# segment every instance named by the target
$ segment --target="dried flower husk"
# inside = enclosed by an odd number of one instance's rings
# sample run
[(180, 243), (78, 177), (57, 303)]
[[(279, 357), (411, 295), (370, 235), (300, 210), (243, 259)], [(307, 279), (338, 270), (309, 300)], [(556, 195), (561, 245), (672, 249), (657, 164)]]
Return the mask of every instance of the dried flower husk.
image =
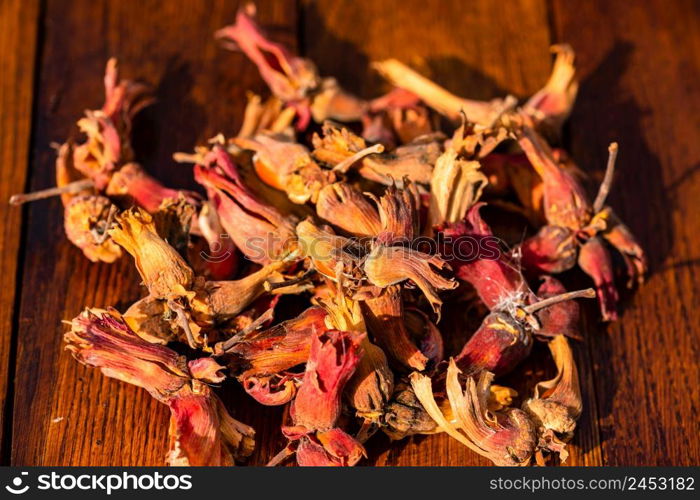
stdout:
[(512, 96), (501, 99), (495, 99), (489, 102), (471, 100), (458, 97), (408, 67), (396, 59), (388, 59), (383, 61), (375, 62), (372, 65), (382, 76), (395, 86), (407, 90), (417, 96), (430, 107), (453, 121), (459, 121), (464, 112), (470, 121), (489, 128), (505, 112), (514, 107), (517, 102)]
[(309, 259), (313, 268), (325, 277), (335, 281), (342, 277), (353, 281), (359, 277), (360, 262), (354, 254), (346, 251), (356, 246), (352, 240), (335, 234), (329, 227), (321, 227), (317, 225), (310, 219), (305, 219), (296, 226), (296, 233), (298, 240), (298, 248), (302, 256)]
[(536, 443), (535, 428), (525, 412), (518, 409), (508, 408), (501, 412), (489, 412), (487, 405), (493, 374), (482, 371), (477, 378), (467, 376), (465, 390), (459, 380), (460, 372), (455, 362), (451, 361), (447, 371), (446, 390), (454, 422), (447, 419), (438, 405), (434, 396), (430, 377), (414, 372), (411, 376), (411, 384), (418, 400), (443, 431), (477, 453), (491, 460), (495, 465), (508, 466), (528, 466), (535, 449)]
[(338, 284), (334, 293), (330, 299), (318, 300), (328, 312), (326, 321), (329, 328), (359, 333), (364, 335), (361, 344), (361, 356), (354, 373), (348, 382), (344, 392), (345, 399), (356, 412), (357, 416), (363, 418), (366, 423), (376, 423), (383, 413), (383, 409), (393, 393), (394, 385), (394, 378), (393, 373), (389, 367), (386, 355), (382, 349), (371, 342), (366, 334), (366, 329), (359, 302), (345, 296), (342, 286)]
[(562, 168), (555, 160), (551, 149), (536, 131), (525, 125), (519, 138), (519, 144), (527, 156), (532, 166), (543, 180), (544, 210), (548, 224), (570, 229), (576, 231), (586, 226), (592, 217), (592, 208), (586, 191), (572, 174), (567, 170)]
[(627, 226), (621, 222), (608, 206), (595, 216), (606, 219), (605, 230), (601, 233), (602, 237), (622, 255), (627, 267), (628, 281), (627, 285), (629, 289), (636, 284), (643, 284), (647, 270), (647, 261), (645, 253)]
[(401, 243), (405, 244), (411, 242), (420, 234), (420, 218), (419, 214), (420, 198), (416, 185), (408, 179), (404, 179), (402, 190), (394, 184), (389, 185), (382, 196), (377, 201), (375, 197), (381, 224), (381, 233), (377, 238), (384, 244)]
[(422, 353), (426, 356), (434, 367), (444, 359), (444, 345), (442, 336), (438, 328), (430, 319), (427, 314), (416, 307), (410, 307), (405, 309), (404, 316), (404, 321), (407, 329), (411, 337)]
[(283, 45), (268, 40), (262, 32), (254, 19), (256, 11), (254, 4), (248, 3), (238, 10), (235, 23), (219, 30), (215, 34), (216, 38), (224, 42), (227, 47), (233, 50), (241, 50), (257, 67), (261, 75), (274, 95), (295, 109), (299, 115), (299, 122), (298, 127), (303, 130), (308, 124), (310, 117), (309, 105), (307, 95), (320, 86), (320, 80), (316, 67), (310, 60), (298, 57), (292, 56)]
[(430, 200), (426, 233), (431, 236), (433, 227), (441, 224), (458, 222), (466, 216), (467, 212), (476, 202), (480, 197), (488, 181), (486, 177), (480, 170), (480, 163), (476, 161), (466, 161), (459, 158), (456, 150), (448, 148), (436, 161), (430, 185)]
[(177, 328), (174, 323), (175, 319), (174, 315), (167, 305), (167, 301), (153, 297), (149, 295), (133, 303), (123, 314), (123, 319), (136, 334), (141, 338), (150, 343), (165, 345), (178, 338), (177, 332)]
[(343, 89), (339, 84), (335, 78), (329, 77), (323, 78), (320, 86), (312, 97), (311, 104), (311, 114), (315, 122), (322, 123), (327, 120), (336, 120), (342, 122), (349, 122), (360, 121), (365, 116), (371, 104), (351, 94)]
[(266, 405), (278, 405), (286, 403), (295, 396), (298, 376), (289, 370), (306, 362), (309, 357), (313, 339), (328, 330), (325, 320), (327, 313), (322, 307), (311, 307), (295, 318), (283, 322), (268, 329), (252, 333), (223, 342), (214, 351), (232, 356), (231, 365), (240, 373), (238, 377), (246, 391), (259, 402)]
[(382, 349), (373, 343), (365, 336), (361, 343), (362, 356), (352, 377), (348, 382), (345, 390), (346, 398), (351, 407), (355, 409), (357, 416), (370, 421), (376, 421), (382, 416), (384, 408), (393, 393), (394, 383), (394, 376), (389, 367), (386, 355)]
[[(578, 303), (574, 299), (557, 303), (539, 310), (536, 314), (539, 328), (533, 333), (539, 338), (554, 338), (561, 335), (578, 340), (582, 340), (579, 327), (580, 315), (580, 308)], [(567, 291), (561, 282), (551, 276), (544, 276), (540, 285), (537, 291), (537, 296), (538, 300), (560, 296), (566, 293)]]
[[(617, 319), (616, 305), (618, 300), (618, 293), (613, 282), (612, 264), (609, 252), (600, 236), (613, 233), (612, 239), (608, 241), (620, 251), (626, 259), (630, 282), (641, 281), (646, 270), (646, 262), (644, 253), (627, 229), (614, 216), (609, 208), (604, 205), (612, 180), (618, 144), (611, 144), (605, 178), (594, 201), (590, 202), (581, 184), (569, 171), (559, 165), (543, 139), (530, 126), (524, 126), (520, 132), (519, 141), (529, 160), (543, 181), (545, 214), (548, 224), (531, 240), (522, 245), (523, 262), (532, 271), (564, 270), (571, 266), (578, 252), (578, 265), (595, 281), (603, 320), (607, 321)], [(546, 229), (553, 226), (560, 229)]]
[(430, 183), (433, 166), (443, 147), (437, 137), (422, 137), (389, 153), (381, 153), (385, 150), (381, 145), (367, 146), (366, 141), (346, 128), (341, 128), (327, 122), (323, 125), (323, 136), (316, 134), (312, 138), (314, 147), (312, 155), (319, 161), (332, 166), (334, 170), (344, 172), (354, 165), (360, 175), (368, 180), (390, 186), (395, 180), (407, 178), (413, 182), (425, 185)]
[[(87, 186), (76, 191), (72, 190), (61, 194), (61, 200), (64, 206), (64, 230), (69, 241), (79, 248), (87, 258), (93, 262), (100, 261), (110, 263), (122, 256), (121, 248), (109, 238), (106, 232), (108, 228), (110, 214), (116, 209), (108, 198), (97, 194), (93, 186)], [(56, 183), (58, 188), (63, 188), (79, 185), (82, 175), (75, 168), (73, 164), (73, 144), (68, 142), (58, 147), (56, 162)]]
[(288, 266), (288, 262), (282, 261), (276, 261), (261, 268), (238, 280), (222, 281), (209, 281), (205, 282), (203, 289), (192, 302), (195, 318), (202, 323), (222, 324), (236, 316), (249, 306), (266, 291), (264, 285), (270, 278)]
[(310, 430), (328, 430), (334, 427), (341, 413), (341, 397), (343, 388), (352, 375), (360, 359), (360, 347), (362, 335), (331, 330), (312, 337), (311, 348), (305, 374), (300, 387), (291, 408), (290, 414), (296, 426), (302, 426)]
[(254, 438), (255, 432), (251, 427), (232, 418), (221, 401), (206, 384), (194, 384), (183, 387), (180, 394), (169, 402), (171, 417), (169, 430), (170, 445), (166, 460), (169, 466), (227, 466), (234, 465), (234, 461), (241, 461), (250, 456), (255, 446)]
[(421, 351), (413, 340), (404, 320), (405, 316), (403, 300), (400, 286), (394, 285), (387, 287), (374, 297), (368, 297), (360, 303), (363, 316), (368, 331), (376, 341), (389, 355), (395, 361), (402, 367), (421, 371), (425, 369), (428, 359)]
[(497, 376), (507, 373), (513, 369), (530, 354), (533, 343), (531, 329), (527, 327), (508, 313), (498, 311), (491, 313), (485, 318), (477, 331), (471, 336), (455, 359), (460, 369), (471, 375), (484, 371), (492, 372)]
[(244, 183), (229, 153), (220, 144), (215, 144), (212, 149), (205, 157), (202, 165), (195, 165), (195, 179), (207, 189), (210, 202), (215, 206), (222, 225), (241, 252), (252, 261), (265, 265), (288, 254), (295, 242), (294, 228), (295, 218), (283, 215), (276, 209), (258, 198)]
[[(491, 153), (480, 160), (482, 170), (488, 179), (488, 185), (485, 191), (491, 198), (490, 203), (510, 211), (520, 213), (525, 216), (533, 227), (543, 226), (546, 222), (543, 212), (543, 204), (542, 181), (538, 174), (532, 169), (526, 156), (522, 153)], [(511, 190), (519, 202), (515, 204), (503, 199)]]
[(149, 88), (145, 85), (127, 80), (119, 80), (117, 61), (114, 57), (107, 62), (104, 80), (105, 88), (105, 102), (100, 110), (86, 111), (86, 116), (78, 122), (78, 126), (87, 137), (87, 141), (75, 147), (73, 154), (75, 167), (84, 175), (94, 181), (98, 189), (104, 189), (109, 182), (113, 170), (133, 160), (133, 153), (130, 143), (131, 126), (133, 118), (139, 111), (153, 102)]
[[(232, 419), (219, 399), (205, 383), (221, 381), (220, 366), (213, 360), (191, 362), (192, 372), (183, 357), (167, 347), (148, 343), (133, 332), (115, 310), (88, 309), (71, 322), (71, 331), (65, 335), (67, 347), (78, 361), (85, 365), (99, 368), (104, 375), (144, 388), (157, 400), (169, 406), (171, 411), (170, 432), (170, 449), (166, 460), (172, 465), (233, 465), (234, 461), (245, 458), (252, 452), (254, 444), (254, 429)], [(194, 373), (204, 378), (195, 379)]]
[(134, 203), (151, 213), (156, 212), (167, 199), (178, 199), (181, 195), (194, 205), (199, 204), (199, 195), (193, 192), (178, 190), (164, 187), (161, 183), (146, 172), (141, 165), (131, 162), (124, 165), (118, 170), (113, 173), (105, 191), (109, 197), (120, 202), (122, 206)]
[(567, 44), (553, 45), (551, 49), (555, 55), (555, 59), (550, 77), (544, 87), (532, 96), (523, 106), (523, 111), (533, 116), (538, 123), (538, 128), (546, 134), (550, 132), (555, 138), (560, 136), (562, 126), (571, 113), (578, 91), (578, 82), (575, 76), (575, 68), (574, 64), (575, 56), (573, 49)]
[[(420, 137), (432, 134), (436, 131), (435, 121), (426, 107), (419, 104), (418, 98), (413, 94), (402, 89), (394, 89), (386, 95), (373, 100), (370, 104), (371, 110), (375, 113), (381, 109), (382, 113), (376, 116), (384, 118), (383, 122), (388, 122), (395, 138), (401, 144), (407, 144), (414, 141)], [(374, 140), (366, 123), (361, 136), (372, 142), (388, 143), (383, 140)]]
[(263, 102), (260, 96), (251, 92), (247, 92), (247, 101), (242, 124), (236, 137), (243, 138), (251, 138), (260, 133), (267, 132), (274, 134), (293, 135), (293, 130), (291, 126), (295, 113), (292, 108), (283, 107), (283, 102), (275, 96), (271, 96)]
[(572, 351), (565, 336), (559, 334), (549, 342), (549, 347), (557, 367), (557, 374), (553, 379), (541, 382), (536, 385), (533, 397), (524, 402), (522, 408), (531, 418), (537, 429), (540, 449), (558, 453), (562, 462), (566, 460), (568, 453), (565, 448), (565, 443), (572, 438), (576, 423), (581, 414), (583, 408), (578, 373)]
[(585, 242), (580, 248), (577, 261), (580, 268), (589, 276), (593, 279), (597, 292), (601, 310), (602, 318), (605, 321), (613, 321), (617, 319), (617, 303), (619, 299), (619, 295), (614, 283), (614, 275), (612, 267), (612, 260), (609, 252), (600, 238), (594, 237)]
[(193, 220), (195, 219), (196, 206), (182, 194), (178, 194), (177, 198), (168, 198), (164, 199), (159, 208), (151, 214), (158, 234), (162, 238), (170, 244), (183, 258), (187, 258), (187, 253), (190, 241), (190, 232)]
[[(497, 309), (508, 302), (525, 300), (530, 291), (516, 263), (507, 255), (502, 252), (490, 228), (481, 217), (480, 210), (485, 204), (479, 203), (471, 207), (463, 219), (455, 223), (446, 225), (442, 230), (445, 248), (443, 253), (452, 257), (448, 261), (458, 279), (465, 281), (473, 286), (482, 302), (491, 310)], [(460, 245), (469, 243), (469, 255), (462, 256)], [(478, 247), (476, 252), (472, 252), (474, 246)]]
[(316, 209), (318, 216), (348, 233), (358, 237), (373, 237), (381, 231), (381, 223), (378, 211), (364, 194), (353, 186), (344, 182), (338, 182), (325, 187), (320, 191), (316, 204)]
[(362, 353), (360, 346), (363, 335), (349, 332), (330, 330), (313, 338), (304, 376), (296, 397), (291, 405), (290, 414), (294, 425), (290, 427), (283, 427), (283, 432), (291, 441), (296, 442), (296, 456), (298, 465), (337, 465), (354, 466), (365, 453), (364, 449), (360, 443), (336, 426), (341, 410), (341, 398), (344, 387), (354, 372)]
[(453, 278), (446, 278), (439, 274), (438, 271), (449, 270), (449, 266), (441, 257), (399, 246), (385, 246), (377, 243), (365, 259), (363, 268), (368, 281), (375, 286), (382, 288), (397, 284), (409, 279), (417, 285), (429, 301), (433, 310), (438, 316), (438, 322), (442, 301), (438, 295), (438, 291), (454, 289), (459, 285)]
[(321, 78), (313, 62), (308, 59), (292, 55), (283, 45), (270, 41), (255, 22), (255, 7), (250, 3), (238, 10), (235, 24), (217, 31), (216, 37), (224, 42), (228, 48), (242, 50), (256, 65), (260, 73), (272, 92), (276, 96), (298, 115), (297, 129), (306, 130), (311, 118), (320, 123), (328, 118), (343, 121), (359, 121), (369, 107), (367, 102), (350, 94), (341, 88), (335, 78)]
[(524, 269), (530, 271), (535, 270), (547, 273), (560, 273), (570, 269), (576, 265), (578, 254), (578, 247), (575, 235), (570, 229), (557, 226), (545, 225), (539, 230), (537, 234), (525, 240), (521, 246), (522, 264)]
[(109, 199), (103, 196), (88, 195), (74, 197), (64, 208), (64, 228), (67, 238), (75, 245), (82, 250), (83, 254), (92, 262), (100, 261), (110, 263), (121, 257), (121, 248), (110, 238), (102, 236), (107, 229), (106, 225), (109, 218), (109, 214), (114, 207)]
[(144, 283), (152, 297), (160, 299), (169, 299), (186, 296), (191, 288), (194, 280), (194, 273), (177, 251), (158, 235), (153, 217), (141, 209), (135, 207), (120, 214), (116, 218), (116, 225), (110, 229), (109, 233), (113, 240), (131, 254)]
[(386, 406), (382, 419), (383, 425), (380, 429), (393, 440), (399, 440), (415, 434), (432, 434), (441, 432), (440, 428), (423, 407), (410, 384), (405, 381), (400, 381), (396, 385), (392, 398)]
[(233, 144), (245, 150), (254, 151), (253, 164), (255, 171), (260, 179), (266, 184), (274, 188), (285, 192), (290, 201), (297, 204), (303, 204), (309, 201), (315, 203), (321, 189), (335, 180), (334, 173), (320, 168), (318, 164), (313, 160), (308, 150), (304, 145), (296, 143), (289, 137), (267, 133), (261, 133), (249, 138), (236, 137), (232, 140)]

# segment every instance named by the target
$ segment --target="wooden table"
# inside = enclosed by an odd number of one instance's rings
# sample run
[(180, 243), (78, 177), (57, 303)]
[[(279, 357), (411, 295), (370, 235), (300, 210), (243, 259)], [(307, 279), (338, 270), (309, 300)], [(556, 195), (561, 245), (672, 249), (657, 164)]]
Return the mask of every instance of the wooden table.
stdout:
[[(622, 319), (608, 327), (587, 320), (586, 341), (575, 346), (582, 373), (585, 409), (568, 465), (697, 465), (700, 461), (699, 417), (700, 287), (700, 145), (700, 4), (693, 1), (482, 0), (427, 2), (423, 0), (325, 1), (259, 1), (259, 18), (274, 37), (316, 61), (323, 75), (335, 75), (348, 89), (368, 98), (386, 89), (368, 65), (375, 58), (396, 56), (460, 95), (486, 99), (510, 92), (523, 98), (542, 86), (550, 69), (549, 45), (570, 42), (577, 52), (581, 81), (579, 99), (566, 131), (566, 144), (583, 169), (601, 174), (609, 141), (620, 141), (619, 173), (610, 200), (648, 251), (651, 267), (648, 284), (636, 293), (624, 295)], [(246, 90), (266, 91), (253, 65), (241, 55), (226, 52), (212, 38), (214, 30), (233, 21), (237, 2), (221, 0), (75, 0), (0, 0), (0, 201), (14, 193), (52, 186), (54, 155), (49, 143), (67, 138), (84, 109), (101, 105), (103, 67), (109, 56), (118, 56), (125, 76), (155, 83), (158, 101), (137, 123), (136, 150), (147, 169), (174, 186), (190, 186), (190, 171), (171, 162), (173, 151), (187, 151), (219, 131), (232, 135), (240, 125)], [(83, 307), (113, 305), (121, 309), (142, 293), (130, 258), (111, 265), (90, 264), (63, 236), (61, 203), (56, 198), (20, 209), (0, 203), (0, 382), (2, 463), (18, 465), (162, 465), (167, 445), (167, 410), (142, 390), (109, 379), (75, 362), (63, 348), (61, 321), (75, 317)], [(466, 465), (487, 463), (447, 436), (431, 436), (392, 444), (380, 437), (370, 445), (371, 465)], [(278, 429), (281, 411), (252, 404), (237, 388), (230, 388), (223, 395), (237, 418), (256, 427), (259, 445), (252, 462), (261, 464), (284, 444)], [(540, 351), (523, 369), (529, 381), (553, 370)]]

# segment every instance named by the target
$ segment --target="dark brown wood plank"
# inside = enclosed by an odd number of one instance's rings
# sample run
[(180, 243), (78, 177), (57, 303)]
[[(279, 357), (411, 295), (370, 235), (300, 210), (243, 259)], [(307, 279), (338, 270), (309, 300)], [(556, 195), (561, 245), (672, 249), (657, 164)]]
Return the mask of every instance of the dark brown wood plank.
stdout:
[[(137, 126), (137, 156), (147, 169), (174, 187), (192, 184), (190, 170), (173, 164), (171, 153), (188, 150), (219, 132), (233, 134), (239, 127), (247, 89), (261, 92), (265, 88), (253, 65), (241, 55), (222, 50), (213, 39), (213, 31), (234, 20), (237, 4), (224, 0), (154, 1), (129, 2), (84, 0), (69, 2), (48, 0), (44, 17), (42, 57), (38, 72), (39, 83), (31, 189), (39, 189), (53, 185), (54, 154), (48, 143), (63, 140), (76, 130), (74, 125), (84, 109), (100, 107), (103, 98), (102, 77), (105, 63), (111, 55), (119, 58), (123, 76), (148, 81), (156, 86), (158, 103), (142, 115)], [(73, 318), (86, 306), (116, 305), (120, 310), (142, 295), (130, 257), (111, 265), (90, 264), (62, 235), (62, 211), (58, 199), (38, 203), (30, 208), (18, 334), (17, 375), (13, 422), (12, 464), (19, 465), (162, 465), (167, 447), (168, 411), (142, 390), (103, 377), (98, 371), (79, 366), (62, 347), (63, 321)], [(234, 414), (256, 427), (261, 445), (256, 462), (278, 450), (276, 426), (279, 411), (255, 408), (236, 410), (241, 394), (224, 395)], [(296, 37), (295, 3), (271, 1), (257, 2), (260, 21), (282, 29), (273, 31), (278, 40), (294, 45)], [(3, 168), (21, 185), (21, 172), (13, 172), (10, 167), (23, 161), (20, 136), (12, 157), (3, 149)], [(30, 116), (25, 102), (12, 116)], [(7, 275), (13, 276), (12, 267), (3, 267)], [(3, 226), (6, 236), (15, 234)], [(10, 237), (6, 244), (17, 246)]]
[[(367, 98), (376, 96), (389, 89), (369, 67), (370, 61), (390, 57), (396, 57), (455, 93), (467, 97), (487, 99), (510, 93), (520, 97), (528, 96), (542, 86), (549, 74), (551, 62), (549, 51), (550, 37), (546, 2), (535, 0), (516, 1), (505, 4), (490, 1), (452, 2), (391, 1), (373, 2), (334, 1), (302, 2), (302, 39), (305, 55), (316, 61), (322, 74), (335, 76), (344, 87)], [(412, 439), (391, 445), (379, 435), (370, 444), (370, 463), (380, 465), (489, 465), (488, 461), (477, 456), (448, 436), (441, 435)], [(567, 465), (600, 464), (595, 403), (588, 352), (584, 345), (575, 347), (582, 375), (586, 411), (581, 421)], [(545, 378), (551, 368), (545, 347), (540, 345), (533, 358), (521, 368), (527, 382), (521, 385), (531, 387), (535, 381)]]
[[(0, 449), (5, 450), (9, 445), (9, 438), (6, 434), (6, 417), (9, 413), (7, 398), (13, 372), (11, 351), (15, 310), (17, 266), (21, 234), (21, 209), (7, 205), (7, 201), (12, 194), (23, 191), (25, 186), (30, 145), (32, 98), (33, 91), (39, 0), (0, 0), (0, 100), (0, 188), (0, 274), (3, 278), (3, 285), (0, 289)], [(3, 455), (0, 459), (1, 464), (7, 457)]]
[(571, 43), (577, 52), (582, 81), (579, 100), (569, 124), (570, 150), (585, 171), (602, 173), (608, 142), (620, 141), (617, 178), (609, 201), (641, 241), (650, 256), (651, 272), (648, 283), (635, 294), (628, 294), (622, 319), (590, 338), (605, 465), (697, 465), (700, 461), (700, 443), (697, 438), (700, 408), (699, 369), (700, 315), (696, 314), (700, 298), (700, 282), (697, 277), (700, 260), (700, 162), (700, 143), (697, 136), (700, 128), (700, 10), (697, 2), (558, 1), (553, 2), (552, 18), (558, 40)]

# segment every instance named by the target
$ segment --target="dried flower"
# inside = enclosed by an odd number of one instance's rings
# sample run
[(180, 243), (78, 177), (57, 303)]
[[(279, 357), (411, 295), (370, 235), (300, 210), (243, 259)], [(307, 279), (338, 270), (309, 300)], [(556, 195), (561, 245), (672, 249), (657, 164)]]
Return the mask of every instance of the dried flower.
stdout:
[(430, 201), (426, 231), (430, 235), (434, 226), (447, 223), (456, 223), (465, 217), (469, 208), (473, 206), (480, 197), (488, 181), (483, 173), (479, 170), (480, 164), (476, 161), (466, 161), (459, 159), (456, 151), (449, 147), (438, 159), (434, 168), (430, 186)]
[(225, 232), (215, 208), (210, 202), (206, 202), (201, 207), (198, 215), (196, 221), (197, 228), (208, 244), (207, 258), (205, 260), (206, 269), (210, 278), (216, 280), (223, 280), (231, 278), (235, 273), (238, 267), (239, 259), (236, 247), (231, 238)]
[(551, 74), (545, 86), (530, 98), (523, 107), (523, 111), (531, 115), (538, 121), (541, 128), (551, 129), (557, 136), (560, 134), (561, 128), (571, 112), (578, 90), (578, 82), (575, 78), (575, 70), (574, 63), (575, 55), (572, 47), (566, 44), (553, 45), (551, 49), (556, 55)]
[(277, 405), (286, 403), (295, 395), (298, 376), (288, 370), (305, 362), (309, 358), (312, 340), (328, 330), (325, 323), (326, 311), (319, 307), (311, 307), (295, 318), (283, 322), (271, 328), (257, 332), (253, 331), (242, 335), (238, 335), (216, 346), (215, 352), (233, 356), (231, 362), (237, 371), (241, 371), (238, 377), (246, 391), (259, 402), (268, 405)]
[(459, 379), (460, 371), (452, 360), (447, 370), (446, 389), (448, 398), (454, 419), (454, 423), (446, 418), (434, 398), (431, 379), (416, 372), (411, 375), (411, 384), (419, 401), (443, 431), (477, 453), (491, 460), (495, 465), (518, 466), (528, 465), (535, 450), (536, 440), (534, 427), (527, 414), (518, 409), (508, 408), (501, 412), (492, 413), (487, 407), (487, 402), (493, 375), (487, 372), (482, 372), (477, 379), (468, 376), (464, 391)]
[(110, 200), (102, 196), (89, 195), (74, 197), (64, 208), (64, 227), (67, 238), (82, 251), (85, 256), (94, 263), (100, 261), (110, 263), (121, 257), (121, 248), (110, 238), (106, 237), (110, 215), (115, 209)]
[(582, 402), (578, 374), (574, 358), (566, 337), (560, 335), (553, 338), (548, 344), (557, 367), (557, 375), (553, 379), (538, 383), (534, 392), (534, 396), (523, 403), (523, 410), (528, 413), (536, 427), (539, 439), (538, 447), (543, 450), (547, 450), (558, 453), (562, 461), (566, 460), (568, 453), (565, 448), (565, 444), (573, 435), (577, 420), (582, 413)]
[(156, 212), (167, 199), (177, 199), (181, 196), (185, 197), (193, 204), (199, 203), (199, 197), (196, 193), (166, 188), (161, 183), (144, 171), (140, 165), (132, 162), (125, 165), (113, 173), (105, 192), (109, 197), (119, 201), (125, 206), (132, 202), (151, 213)]
[(347, 251), (355, 246), (353, 240), (337, 235), (328, 227), (320, 227), (307, 219), (300, 222), (295, 229), (298, 240), (298, 247), (302, 256), (309, 259), (314, 269), (331, 280), (337, 280), (341, 276), (352, 281), (358, 278), (360, 263), (355, 255)]
[(439, 290), (455, 289), (459, 285), (452, 279), (441, 276), (437, 271), (449, 269), (448, 265), (441, 257), (402, 247), (392, 246), (375, 245), (365, 259), (364, 268), (365, 275), (370, 283), (381, 288), (400, 283), (409, 279), (416, 284), (425, 295), (439, 319), (440, 309), (442, 302), (438, 295)]
[(223, 368), (211, 360), (195, 360), (188, 365), (176, 352), (163, 346), (151, 344), (138, 337), (115, 310), (89, 309), (72, 321), (71, 330), (65, 336), (67, 347), (76, 359), (85, 365), (99, 368), (104, 375), (144, 388), (157, 400), (169, 406), (171, 411), (170, 436), (170, 450), (166, 460), (172, 465), (233, 465), (234, 459), (240, 460), (251, 454), (254, 444), (253, 429), (235, 420), (228, 414), (220, 400), (204, 382), (221, 381), (221, 376), (218, 372)]
[(468, 119), (485, 127), (491, 126), (501, 114), (513, 107), (517, 101), (511, 96), (501, 99), (495, 99), (490, 102), (484, 102), (460, 98), (414, 71), (396, 59), (388, 59), (383, 61), (373, 63), (373, 67), (385, 78), (395, 86), (409, 91), (417, 96), (429, 106), (450, 119), (456, 121), (460, 119), (462, 113), (465, 113)]
[(255, 63), (261, 75), (273, 93), (284, 102), (293, 107), (299, 115), (299, 129), (306, 129), (310, 116), (307, 94), (319, 86), (320, 81), (316, 67), (307, 59), (292, 56), (283, 45), (268, 40), (263, 34), (254, 20), (256, 9), (254, 4), (248, 3), (238, 10), (235, 24), (228, 26), (217, 31), (215, 35), (217, 39), (224, 41), (228, 48), (241, 51)]
[(152, 216), (138, 208), (133, 208), (117, 216), (115, 225), (109, 232), (111, 237), (128, 252), (132, 255), (138, 270), (151, 296), (160, 299), (170, 299), (187, 295), (193, 283), (194, 273), (177, 251), (158, 235)]
[(305, 374), (297, 395), (291, 406), (290, 413), (294, 426), (282, 428), (285, 434), (296, 446), (297, 463), (302, 466), (337, 465), (353, 466), (366, 453), (361, 444), (336, 426), (341, 410), (341, 396), (344, 387), (354, 371), (360, 359), (360, 344), (362, 335), (332, 330), (313, 337)]
[(612, 264), (609, 252), (598, 235), (613, 235), (607, 240), (625, 256), (631, 283), (642, 280), (646, 269), (646, 261), (643, 251), (633, 238), (628, 229), (615, 218), (610, 208), (604, 205), (612, 180), (617, 152), (617, 143), (611, 144), (605, 178), (593, 203), (589, 201), (583, 187), (571, 173), (559, 165), (547, 145), (532, 128), (525, 126), (520, 133), (519, 141), (529, 160), (543, 181), (544, 207), (548, 225), (522, 246), (523, 261), (530, 271), (551, 272), (561, 272), (573, 266), (578, 252), (578, 264), (595, 282), (604, 321), (613, 320), (617, 317), (616, 306), (618, 294), (613, 282)]
[(375, 197), (381, 224), (381, 232), (377, 239), (384, 245), (389, 245), (396, 242), (405, 244), (414, 240), (420, 234), (420, 220), (419, 213), (420, 199), (416, 185), (404, 178), (404, 189), (399, 189), (393, 184), (389, 185), (382, 196), (377, 201)]
[(232, 159), (225, 149), (217, 144), (206, 156), (202, 165), (195, 165), (195, 179), (207, 189), (210, 200), (216, 209), (222, 225), (241, 252), (253, 261), (264, 265), (284, 257), (294, 244), (294, 218), (283, 215), (275, 208), (260, 200), (244, 183)]
[(289, 264), (283, 261), (276, 261), (238, 280), (226, 281), (209, 281), (205, 283), (203, 293), (192, 302), (195, 310), (195, 316), (199, 321), (207, 323), (221, 324), (233, 318), (240, 313), (265, 292), (265, 283), (275, 274)]
[(362, 237), (372, 237), (381, 231), (381, 224), (378, 212), (369, 200), (359, 190), (344, 182), (338, 182), (327, 186), (320, 191), (316, 205), (316, 209), (318, 216), (352, 235)]
[(236, 138), (232, 140), (235, 145), (246, 150), (254, 151), (253, 164), (258, 177), (266, 184), (279, 190), (284, 191), (292, 202), (298, 204), (303, 204), (308, 201), (316, 202), (320, 189), (336, 180), (333, 172), (321, 169), (313, 160), (307, 148), (283, 136), (266, 133), (260, 133), (251, 138)]
[(366, 329), (359, 302), (346, 297), (341, 284), (334, 285), (335, 293), (328, 299), (319, 301), (328, 312), (326, 319), (327, 325), (331, 329), (355, 332), (363, 335), (361, 343), (361, 356), (354, 373), (348, 382), (344, 393), (346, 399), (352, 408), (356, 410), (356, 415), (364, 419), (364, 436), (358, 439), (362, 442), (368, 437), (370, 431), (383, 413), (383, 409), (393, 393), (394, 385), (394, 376), (388, 365), (387, 358), (383, 350), (371, 342), (366, 334)]
[(421, 371), (425, 369), (428, 358), (421, 351), (413, 340), (411, 335), (406, 326), (403, 300), (401, 296), (401, 290), (399, 286), (395, 285), (387, 287), (374, 297), (368, 298), (360, 303), (363, 316), (369, 332), (379, 344), (390, 356), (394, 360), (404, 367)]
[(354, 134), (346, 128), (339, 128), (325, 122), (322, 137), (316, 134), (313, 138), (314, 149), (312, 153), (317, 160), (332, 166), (334, 171), (345, 172), (351, 167), (356, 166), (358, 173), (366, 179), (390, 186), (396, 180), (407, 178), (413, 182), (428, 185), (430, 181), (433, 165), (442, 151), (441, 144), (433, 137), (418, 138), (413, 142), (398, 148), (390, 153), (381, 154), (385, 148), (379, 144), (368, 147), (364, 139)]

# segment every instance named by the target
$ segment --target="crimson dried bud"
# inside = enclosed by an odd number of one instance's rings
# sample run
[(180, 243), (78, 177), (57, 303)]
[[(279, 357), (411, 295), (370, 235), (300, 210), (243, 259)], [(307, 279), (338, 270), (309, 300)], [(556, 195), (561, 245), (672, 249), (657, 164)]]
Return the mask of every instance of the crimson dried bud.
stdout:
[(277, 405), (286, 403), (294, 397), (299, 376), (289, 371), (294, 367), (303, 363), (309, 358), (312, 340), (328, 330), (325, 321), (327, 313), (322, 307), (311, 307), (295, 318), (283, 322), (268, 329), (257, 332), (252, 332), (241, 337), (237, 336), (218, 345), (215, 351), (231, 355), (234, 368), (241, 373), (237, 376), (246, 391), (259, 402), (266, 405)]
[(212, 360), (195, 360), (187, 364), (184, 358), (169, 348), (149, 343), (137, 336), (115, 310), (89, 309), (72, 321), (71, 330), (65, 336), (67, 347), (78, 361), (86, 365), (99, 368), (104, 375), (144, 388), (157, 400), (169, 406), (171, 411), (170, 430), (170, 449), (166, 460), (172, 465), (214, 466), (223, 465), (233, 465), (234, 459), (242, 459), (251, 454), (254, 444), (254, 429), (232, 419), (219, 399), (204, 382), (218, 382), (222, 380), (220, 372), (223, 368)]
[(294, 219), (281, 214), (277, 209), (260, 200), (244, 183), (231, 157), (225, 149), (219, 145), (215, 145), (205, 157), (202, 165), (195, 165), (195, 179), (207, 189), (210, 201), (216, 209), (222, 225), (236, 245), (247, 258), (261, 264), (266, 264), (284, 257), (294, 243)]
[(296, 446), (297, 464), (302, 465), (355, 465), (364, 454), (364, 450), (361, 444), (336, 426), (341, 410), (341, 395), (345, 385), (353, 373), (361, 357), (360, 346), (362, 335), (332, 330), (314, 337), (312, 341), (311, 350), (304, 377), (296, 397), (291, 406), (290, 413), (294, 426), (282, 428), (284, 433), (291, 441), (298, 441)]

